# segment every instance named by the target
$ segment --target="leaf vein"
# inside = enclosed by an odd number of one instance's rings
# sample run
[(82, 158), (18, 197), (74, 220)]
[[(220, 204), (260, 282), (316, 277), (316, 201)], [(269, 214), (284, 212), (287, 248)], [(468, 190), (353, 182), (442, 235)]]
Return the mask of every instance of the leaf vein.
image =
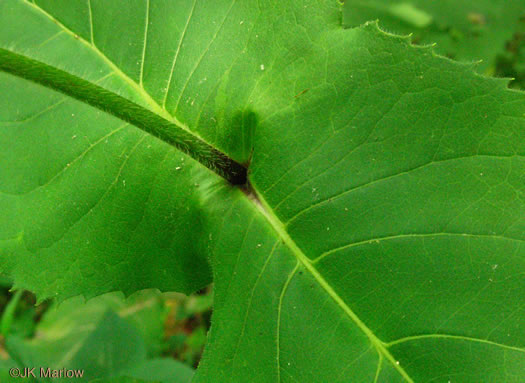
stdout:
[[(206, 55), (225, 24), (225, 23), (231, 12), (237, 0), (233, 0), (226, 14), (219, 27), (210, 41), (204, 52), (202, 53), (194, 67), (192, 69), (186, 80), (186, 81), (180, 93), (174, 108), (174, 113), (178, 112), (179, 105), (190, 81)], [(164, 105), (165, 107), (165, 102)]]
[(232, 363), (232, 369), (234, 370), (239, 347), (241, 342), (244, 335), (245, 330), (252, 303), (254, 295), (260, 280), (266, 269), (279, 243), (279, 240), (276, 240), (262, 268), (261, 269), (251, 290), (247, 305), (246, 312), (244, 318), (242, 327), (240, 332), (238, 341), (235, 347), (234, 355)]
[(422, 238), (444, 236), (454, 236), (470, 238), (491, 238), (498, 239), (521, 242), (525, 241), (522, 239), (509, 237), (500, 235), (488, 234), (461, 233), (447, 232), (437, 232), (435, 233), (412, 233), (381, 237), (372, 238), (357, 242), (353, 242), (349, 244), (335, 248), (324, 253), (312, 261), (313, 264), (317, 263), (326, 257), (343, 250), (353, 247), (367, 245), (381, 241), (391, 240), (405, 238)]
[(170, 74), (168, 80), (164, 97), (162, 107), (165, 108), (168, 96), (170, 89), (175, 66), (181, 49), (182, 44), (184, 40), (191, 20), (196, 6), (197, 0), (194, 0), (194, 2), (191, 9), (180, 39), (173, 59)]
[(385, 181), (399, 176), (406, 175), (418, 170), (437, 164), (465, 159), (470, 159), (479, 157), (494, 158), (505, 158), (507, 159), (515, 157), (522, 157), (518, 154), (508, 155), (475, 154), (472, 155), (452, 158), (435, 161), (430, 161), (426, 163), (401, 172), (382, 177), (343, 191), (338, 194), (331, 196), (317, 202), (300, 211), (286, 221), (286, 226), (308, 211), (316, 207), (340, 198), (350, 193), (377, 183)]
[(279, 297), (279, 301), (277, 313), (277, 318), (276, 341), (276, 350), (277, 372), (277, 382), (279, 383), (281, 382), (280, 369), (281, 371), (280, 360), (280, 329), (281, 319), (282, 305), (286, 292), (291, 281), (293, 277), (297, 271), (300, 265), (298, 260), (297, 263), (293, 270), (290, 273), (286, 281), (283, 286), (282, 290)]
[(146, 55), (147, 42), (148, 34), (149, 19), (150, 7), (150, 0), (146, 0), (146, 12), (145, 19), (144, 38), (142, 56), (140, 72), (140, 77), (139, 84), (143, 89), (143, 78), (144, 66)]
[(525, 353), (525, 348), (516, 347), (492, 341), (486, 339), (455, 335), (447, 334), (424, 334), (422, 335), (410, 336), (398, 339), (384, 344), (387, 348), (408, 342), (420, 340), (431, 339), (447, 339), (472, 342), (481, 343), (503, 348), (509, 350)]

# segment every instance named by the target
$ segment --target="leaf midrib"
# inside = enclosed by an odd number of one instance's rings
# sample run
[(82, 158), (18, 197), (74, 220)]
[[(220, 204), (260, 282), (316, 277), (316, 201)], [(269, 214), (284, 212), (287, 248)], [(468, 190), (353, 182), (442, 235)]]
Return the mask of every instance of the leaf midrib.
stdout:
[[(388, 342), (383, 341), (375, 335), (373, 331), (365, 324), (337, 293), (323, 277), (320, 272), (316, 269), (315, 265), (323, 256), (313, 260), (309, 259), (290, 236), (286, 230), (286, 226), (275, 214), (273, 210), (255, 188), (253, 188), (253, 195), (248, 194), (248, 198), (262, 214), (281, 239), (287, 246), (300, 264), (309, 272), (319, 285), (368, 338), (371, 343), (379, 354), (379, 358), (376, 376), (376, 382), (380, 371), (383, 359), (387, 359), (405, 380), (410, 383), (414, 383), (414, 381), (403, 368), (390, 352), (388, 349), (393, 346), (407, 342), (428, 339), (449, 339), (481, 343), (519, 352), (525, 352), (525, 349), (491, 341), (487, 339), (482, 339), (465, 336), (446, 334), (426, 334), (409, 336)], [(349, 245), (359, 245), (365, 243), (370, 243), (370, 240)]]
[(373, 332), (353, 311), (322, 276), (309, 259), (290, 236), (286, 230), (285, 226), (275, 214), (262, 195), (258, 194), (254, 188), (255, 194), (251, 201), (264, 217), (278, 235), (291, 251), (298, 261), (312, 276), (320, 286), (369, 339), (369, 340), (379, 354), (380, 358), (386, 358), (405, 380), (410, 383), (415, 383), (412, 379), (388, 350), (385, 345)]

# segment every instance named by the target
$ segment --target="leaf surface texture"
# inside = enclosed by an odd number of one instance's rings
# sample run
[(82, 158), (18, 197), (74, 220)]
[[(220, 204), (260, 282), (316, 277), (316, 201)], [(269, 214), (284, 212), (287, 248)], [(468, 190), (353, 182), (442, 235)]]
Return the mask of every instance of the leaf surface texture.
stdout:
[(382, 32), (375, 23), (345, 30), (341, 25), (342, 10), (336, 1), (135, 1), (128, 7), (100, 1), (58, 3), (10, 0), (0, 3), (2, 20), (17, 20), (16, 31), (12, 23), (0, 23), (0, 48), (10, 57), (15, 54), (61, 71), (63, 79), (83, 79), (172, 123), (173, 132), (184, 131), (249, 168), (249, 189), (241, 191), (169, 143), (119, 117), (114, 104), (101, 109), (63, 85), (59, 91), (21, 78), (16, 73), (2, 74), (1, 86), (11, 94), (2, 104), (2, 143), (11, 147), (0, 159), (2, 174), (0, 205), (11, 225), (1, 225), (2, 265), (19, 284), (43, 295), (94, 295), (117, 289), (130, 292), (147, 287), (193, 291), (210, 280), (205, 259), (210, 256), (215, 284), (215, 311), (207, 351), (194, 380), (198, 382), (454, 382), (521, 382), (525, 367), (524, 302), (524, 254), (525, 94), (507, 89), (507, 81), (477, 76), (472, 65), (460, 64), (434, 54), (431, 48), (414, 47), (409, 40)]

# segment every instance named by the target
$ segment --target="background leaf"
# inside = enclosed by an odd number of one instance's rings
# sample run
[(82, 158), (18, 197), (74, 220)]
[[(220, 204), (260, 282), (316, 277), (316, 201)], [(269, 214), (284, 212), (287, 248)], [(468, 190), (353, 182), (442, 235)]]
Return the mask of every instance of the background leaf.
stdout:
[(511, 40), (514, 33), (518, 31), (520, 18), (525, 17), (525, 2), (521, 0), (448, 0), (435, 1), (415, 0), (345, 0), (344, 23), (347, 27), (356, 26), (371, 20), (380, 20), (382, 27), (389, 31), (399, 34), (406, 34), (413, 33), (414, 41), (420, 44), (430, 44), (437, 43), (436, 51), (454, 59), (470, 62), (484, 60), (478, 65), (481, 71), (494, 71), (496, 56), (504, 53), (506, 42)]
[[(127, 377), (162, 383), (190, 382), (194, 370), (177, 361), (159, 357), (163, 349), (165, 308), (160, 294), (150, 291), (145, 291), (124, 300), (121, 294), (114, 293), (101, 296), (84, 303), (82, 298), (70, 299), (61, 304), (52, 306), (45, 314), (37, 326), (36, 333), (32, 339), (26, 340), (17, 335), (7, 337), (7, 349), (16, 361), (15, 366), (58, 369), (63, 368), (81, 370), (85, 371), (82, 381), (91, 381), (96, 378), (108, 378)], [(47, 381), (45, 378), (36, 381)]]
[(126, 372), (131, 376), (149, 381), (157, 381), (161, 383), (187, 383), (191, 381), (194, 371), (187, 366), (177, 361), (170, 359), (152, 359)]

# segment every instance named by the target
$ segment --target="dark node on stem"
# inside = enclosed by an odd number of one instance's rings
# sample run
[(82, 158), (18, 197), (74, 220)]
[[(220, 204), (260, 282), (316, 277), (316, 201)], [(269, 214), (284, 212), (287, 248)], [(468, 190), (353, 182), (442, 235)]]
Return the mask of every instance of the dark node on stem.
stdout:
[(228, 174), (232, 177), (228, 180), (232, 185), (240, 186), (248, 184), (247, 183), (247, 169), (243, 166), (237, 163), (238, 162), (231, 161), (230, 168), (226, 170)]

